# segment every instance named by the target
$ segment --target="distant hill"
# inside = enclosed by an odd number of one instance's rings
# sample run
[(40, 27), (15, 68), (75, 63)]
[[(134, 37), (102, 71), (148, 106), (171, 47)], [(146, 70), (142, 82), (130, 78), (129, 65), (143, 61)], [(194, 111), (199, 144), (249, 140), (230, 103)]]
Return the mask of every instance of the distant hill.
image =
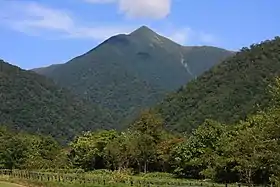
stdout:
[(216, 66), (188, 84), (187, 85), (168, 97), (160, 104), (155, 108), (165, 119), (170, 128), (181, 131), (189, 131), (202, 123), (207, 118), (227, 123), (234, 123), (244, 118), (248, 115), (255, 113), (256, 111), (268, 106), (270, 99), (268, 92), (268, 85), (274, 82), (275, 77), (280, 75), (280, 38), (277, 37), (273, 40), (263, 42), (257, 45), (251, 45), (250, 48), (244, 48), (234, 56), (226, 60), (222, 63)]
[(49, 79), (30, 71), (23, 70), (17, 67), (0, 60), (0, 125), (4, 125), (12, 129), (25, 131), (33, 133), (40, 133), (52, 136), (61, 141), (64, 141), (73, 137), (78, 133), (84, 130), (87, 130), (106, 127), (111, 127), (112, 121), (105, 111), (96, 106), (90, 105), (72, 95), (67, 91), (58, 87)]
[(122, 34), (112, 37), (105, 41), (95, 48), (86, 53), (71, 60), (65, 64), (47, 67), (47, 68), (34, 69), (33, 71), (51, 78), (60, 85), (68, 89), (91, 102), (98, 104), (111, 111), (112, 114), (117, 116), (116, 126), (125, 122), (125, 120), (130, 119), (142, 109), (153, 105), (163, 99), (166, 94), (177, 89), (224, 59), (234, 53), (223, 49), (208, 46), (194, 47), (184, 47), (164, 37), (159, 35), (147, 27), (143, 26), (135, 31), (128, 35)]

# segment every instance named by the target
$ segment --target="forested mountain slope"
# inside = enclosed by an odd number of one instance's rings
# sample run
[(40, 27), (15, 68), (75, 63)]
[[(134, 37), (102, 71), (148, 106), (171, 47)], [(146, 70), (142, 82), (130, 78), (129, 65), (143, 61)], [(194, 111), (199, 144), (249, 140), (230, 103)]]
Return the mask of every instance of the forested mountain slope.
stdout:
[(180, 89), (177, 93), (172, 94), (156, 107), (157, 111), (162, 114), (170, 128), (182, 131), (189, 131), (201, 124), (204, 120), (208, 118), (222, 122), (229, 123), (233, 123), (245, 118), (248, 115), (252, 114), (268, 105), (270, 98), (267, 87), (276, 77), (280, 75), (280, 38), (276, 37), (274, 40), (266, 41), (256, 45), (251, 45), (250, 48), (244, 48), (234, 56), (221, 63)]
[(206, 46), (198, 47), (184, 47), (156, 33), (148, 28), (144, 26), (128, 35), (123, 34), (111, 37), (95, 48), (81, 56), (75, 58), (64, 64), (44, 68), (34, 69), (35, 72), (39, 73), (51, 78), (60, 85), (69, 89), (73, 92), (91, 102), (99, 104), (103, 107), (109, 109), (113, 115), (117, 115), (119, 120), (118, 124), (122, 124), (125, 119), (131, 118), (135, 115), (142, 109), (153, 105), (165, 97), (165, 94), (177, 89), (224, 59), (234, 53), (220, 48)]
[(73, 96), (67, 91), (56, 86), (52, 81), (47, 78), (30, 71), (23, 70), (17, 67), (0, 60), (0, 124), (7, 126), (12, 129), (21, 130), (33, 133), (40, 133), (54, 136), (56, 138), (62, 141), (72, 138), (83, 130), (87, 130), (105, 127), (110, 128), (112, 123), (109, 115), (98, 107), (88, 105), (83, 101)]

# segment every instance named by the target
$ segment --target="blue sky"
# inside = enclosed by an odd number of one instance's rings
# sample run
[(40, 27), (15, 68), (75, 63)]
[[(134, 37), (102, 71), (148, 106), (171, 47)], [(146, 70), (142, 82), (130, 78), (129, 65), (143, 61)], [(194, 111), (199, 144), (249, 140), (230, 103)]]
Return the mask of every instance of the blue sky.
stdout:
[(275, 36), (280, 35), (280, 25), (279, 23), (280, 13), (279, 9), (280, 5), (280, 0), (159, 0), (0, 0), (0, 58), (26, 69), (44, 66), (56, 63), (63, 63), (78, 55), (80, 55), (91, 49), (110, 36), (120, 33), (128, 33), (143, 25), (147, 25), (157, 32), (183, 45), (212, 45), (232, 50), (237, 50), (244, 46), (248, 46), (253, 43), (257, 43), (267, 39), (271, 39)]

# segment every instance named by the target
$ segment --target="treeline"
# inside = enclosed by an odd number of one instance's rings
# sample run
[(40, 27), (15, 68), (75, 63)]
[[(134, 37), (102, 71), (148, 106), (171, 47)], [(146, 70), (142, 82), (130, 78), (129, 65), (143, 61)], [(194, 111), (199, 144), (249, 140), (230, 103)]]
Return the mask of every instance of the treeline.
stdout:
[(218, 182), (244, 182), (250, 184), (256, 184), (279, 183), (280, 171), (280, 79), (277, 79), (274, 85), (270, 87), (271, 93), (273, 96), (269, 108), (254, 115), (248, 116), (247, 120), (231, 125), (222, 124), (211, 120), (207, 120), (198, 128), (189, 135), (174, 134), (165, 130), (166, 125), (159, 115), (150, 111), (144, 112), (139, 119), (134, 122), (126, 131), (120, 132), (112, 130), (105, 130), (93, 132), (87, 132), (75, 138), (66, 149), (61, 147), (52, 139), (48, 137), (34, 136), (23, 134), (17, 134), (11, 133), (2, 128), (1, 131), (1, 152), (0, 156), (1, 162), (1, 167), (6, 168), (35, 169), (58, 168), (79, 168), (88, 171), (99, 169), (103, 169), (125, 171), (129, 170), (134, 173), (147, 172), (166, 172), (175, 174), (179, 177), (202, 179), (211, 179)]
[(235, 126), (227, 126), (214, 121), (208, 120), (196, 130), (188, 137), (179, 137), (168, 133), (162, 129), (160, 121), (151, 114), (145, 113), (140, 121), (128, 131), (120, 133), (113, 131), (104, 131), (87, 133), (77, 138), (71, 145), (70, 158), (75, 167), (79, 167), (86, 170), (103, 169), (118, 170), (131, 169), (135, 172), (168, 172), (176, 174), (178, 177), (202, 179), (211, 179), (218, 182), (244, 182), (250, 184), (265, 184), (276, 181), (280, 173), (280, 150), (279, 137), (280, 127), (278, 123), (280, 119), (280, 110), (271, 109), (269, 113), (261, 113), (255, 116), (249, 117), (248, 120), (241, 122)]

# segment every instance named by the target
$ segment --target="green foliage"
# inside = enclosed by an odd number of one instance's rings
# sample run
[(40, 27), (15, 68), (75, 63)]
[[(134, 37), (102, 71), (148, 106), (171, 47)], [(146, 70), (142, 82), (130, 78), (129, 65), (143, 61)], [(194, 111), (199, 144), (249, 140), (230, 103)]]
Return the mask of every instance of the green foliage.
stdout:
[(280, 169), (280, 138), (279, 134), (280, 130), (279, 122), (280, 110), (280, 106), (278, 101), (279, 95), (279, 78), (270, 86), (272, 93), (272, 99), (269, 107), (263, 111), (248, 117), (245, 121), (241, 121), (236, 125), (228, 127), (212, 121), (208, 121), (198, 128), (187, 140), (176, 147), (173, 152), (173, 158), (175, 167), (174, 172), (179, 175), (194, 178), (206, 177), (221, 182), (243, 182), (251, 185), (255, 183), (260, 184), (266, 184), (270, 182), (277, 183)]
[[(207, 120), (188, 137), (182, 137), (174, 135), (164, 129), (163, 121), (159, 115), (151, 111), (143, 112), (141, 116), (132, 124), (128, 130), (120, 133), (105, 131), (87, 134), (78, 138), (71, 144), (77, 158), (81, 158), (86, 164), (76, 165), (87, 170), (100, 169), (95, 165), (89, 165), (101, 157), (102, 168), (108, 170), (98, 171), (99, 175), (109, 174), (124, 181), (129, 179), (128, 176), (134, 173), (161, 172), (169, 172), (179, 177), (183, 177), (201, 179), (210, 179), (219, 182), (243, 182), (248, 184), (259, 183), (257, 184), (277, 183), (280, 170), (280, 143), (279, 138), (280, 126), (278, 125), (280, 113), (280, 106), (276, 99), (272, 99), (273, 102), (268, 109), (255, 115), (251, 115), (245, 121), (241, 121), (234, 126), (228, 126), (212, 120)], [(150, 175), (140, 174), (136, 176), (146, 181), (154, 175), (161, 179), (160, 174), (155, 173)], [(279, 86), (276, 81), (271, 87), (273, 98), (278, 98), (277, 91)], [(101, 147), (97, 146), (99, 141), (104, 142)]]
[[(203, 186), (208, 187), (212, 186), (223, 187), (225, 184), (217, 184), (210, 182), (200, 181), (196, 180), (176, 179), (172, 175), (168, 174), (151, 173), (147, 174), (136, 175), (129, 175), (129, 174), (116, 171), (108, 173), (102, 175), (91, 173), (84, 173), (84, 175), (71, 174), (67, 174), (63, 175), (56, 173), (33, 172), (23, 171), (15, 171), (14, 169), (13, 174), (21, 177), (14, 177), (0, 176), (0, 181), (7, 181), (19, 184), (26, 186), (35, 186), (58, 187), (95, 187), (99, 186), (122, 187), (133, 186), (144, 187), (148, 186), (152, 187), (156, 187), (160, 186), (164, 187), (185, 186)], [(31, 178), (27, 177), (29, 173), (33, 173), (36, 175), (31, 175)], [(237, 185), (227, 185), (230, 187), (233, 187)], [(61, 176), (59, 181), (57, 176)], [(22, 175), (26, 173), (27, 175)]]
[[(9, 131), (4, 126), (0, 128), (0, 168), (38, 170), (45, 171), (43, 178), (49, 175), (54, 171), (65, 180), (75, 177), (75, 182), (88, 181), (100, 183), (106, 181), (109, 185), (126, 184), (132, 181), (144, 185), (163, 185), (167, 184), (176, 186), (188, 184), (173, 177), (184, 177), (202, 179), (209, 179), (219, 182), (238, 182), (247, 183), (250, 187), (254, 184), (272, 184), (279, 185), (280, 167), (280, 78), (274, 80), (273, 76), (278, 74), (279, 59), (277, 53), (280, 47), (280, 37), (272, 41), (267, 41), (261, 44), (251, 46), (251, 49), (243, 48), (238, 54), (222, 64), (217, 66), (170, 97), (154, 110), (148, 110), (144, 112), (123, 132), (117, 132), (113, 130), (103, 130), (92, 132), (86, 132), (74, 139), (70, 144), (69, 149), (64, 149), (55, 141), (49, 137), (31, 135)], [(168, 132), (165, 128), (183, 124), (189, 130), (199, 124), (201, 125), (185, 137)], [(19, 77), (28, 72), (18, 69), (12, 68), (4, 63), (2, 77), (11, 74), (15, 83)], [(119, 36), (114, 39), (118, 46), (129, 43), (128, 36)], [(144, 33), (137, 31), (130, 35), (140, 37)], [(270, 83), (269, 92), (264, 92), (267, 87), (266, 83)], [(140, 53), (142, 57), (148, 58), (147, 54)], [(151, 31), (149, 33), (144, 37), (151, 37)], [(259, 107), (253, 108), (256, 103)], [(161, 173), (157, 172), (167, 172), (172, 174)], [(204, 120), (209, 118), (215, 120)], [(74, 131), (70, 127), (69, 131)], [(213, 86), (209, 87), (210, 82)]]
[(170, 129), (175, 130), (191, 132), (192, 129), (196, 128), (203, 123), (205, 119), (212, 119), (223, 123), (232, 124), (245, 119), (247, 115), (251, 115), (262, 109), (266, 108), (269, 104), (271, 97), (268, 93), (267, 85), (274, 81), (275, 76), (280, 75), (280, 58), (279, 54), (280, 48), (280, 40), (279, 37), (273, 40), (263, 42), (257, 45), (253, 45), (249, 48), (243, 49), (234, 56), (227, 59), (220, 64), (214, 67), (195, 80), (192, 81), (176, 93), (169, 95), (156, 109), (164, 118)]
[(173, 152), (174, 172), (181, 176), (200, 178), (205, 174), (212, 165), (216, 163), (216, 155), (212, 153), (216, 153), (218, 151), (221, 137), (225, 131), (225, 127), (222, 125), (216, 122), (208, 120), (195, 131), (194, 131), (192, 136), (190, 136), (187, 140), (176, 147)]
[(198, 76), (233, 53), (219, 48), (205, 46), (199, 47), (184, 47), (155, 33), (146, 27), (142, 27), (129, 35), (123, 34), (111, 37), (100, 45), (81, 56), (75, 58), (65, 64), (52, 66), (45, 68), (35, 69), (34, 71), (51, 78), (60, 85), (63, 86), (92, 103), (100, 105), (104, 108), (108, 109), (115, 120), (114, 128), (118, 128), (123, 127), (134, 119), (142, 109), (152, 106), (164, 98), (166, 93), (174, 91), (192, 79)]
[(111, 162), (111, 169), (115, 169), (122, 170), (129, 168), (134, 168), (137, 173), (141, 171), (146, 172), (149, 170), (149, 164), (156, 162), (156, 144), (151, 136), (137, 132), (124, 132), (117, 138), (108, 145), (106, 149), (107, 157), (110, 164)]
[(136, 176), (139, 176), (145, 178), (153, 178), (166, 179), (170, 178), (171, 179), (176, 177), (175, 175), (170, 173), (157, 172), (153, 172), (151, 173), (141, 173)]
[(159, 141), (161, 136), (162, 136), (164, 125), (162, 118), (157, 114), (150, 111), (146, 111), (142, 113), (138, 119), (136, 119), (131, 128), (133, 131), (137, 131), (143, 134), (151, 136), (155, 141)]
[(6, 128), (1, 126), (0, 131), (0, 167), (8, 169), (28, 169), (32, 170), (36, 169), (57, 168), (67, 168), (69, 164), (67, 157), (67, 153), (59, 146), (57, 142), (50, 137), (46, 137), (40, 136), (30, 135), (23, 133), (10, 132)]
[(137, 153), (135, 149), (138, 149), (133, 145), (135, 142), (135, 134), (131, 132), (127, 131), (129, 132), (124, 132), (122, 133), (116, 138), (108, 144), (105, 150), (105, 153), (107, 162), (107, 166), (109, 169), (118, 170), (123, 170), (127, 168), (133, 164), (131, 164), (134, 160), (138, 159), (134, 157)]
[(10, 168), (10, 169), (14, 168), (18, 168), (22, 166), (26, 161), (29, 155), (27, 154), (28, 148), (28, 144), (25, 140), (24, 142), (24, 137), (16, 136), (15, 137), (13, 133), (8, 132), (6, 128), (1, 127), (0, 146), (0, 159), (1, 163), (0, 165), (4, 168)]
[(236, 129), (230, 134), (234, 134), (233, 135), (226, 137), (231, 144), (225, 145), (225, 154), (228, 160), (235, 163), (236, 165), (233, 169), (237, 170), (240, 174), (242, 180), (250, 184), (254, 182), (268, 182), (269, 179), (268, 176), (279, 175), (279, 171), (280, 162), (279, 158), (280, 154), (279, 134), (277, 135), (274, 130), (279, 131), (279, 127), (278, 123), (279, 119), (279, 110), (269, 110), (269, 111), (250, 117), (247, 121), (239, 123), (238, 129)]
[(98, 107), (91, 106), (73, 96), (67, 91), (56, 86), (53, 82), (42, 76), (30, 71), (26, 71), (0, 60), (0, 101), (5, 101), (0, 103), (0, 123), (12, 129), (18, 130), (22, 130), (33, 133), (39, 133), (53, 136), (63, 142), (71, 139), (77, 134), (84, 130), (89, 130), (104, 127), (102, 126), (110, 127), (111, 122), (110, 116), (107, 116), (107, 113), (103, 111)]
[(85, 132), (82, 136), (78, 137), (70, 144), (71, 149), (71, 153), (70, 156), (72, 160), (73, 164), (86, 170), (99, 169), (104, 168), (105, 166), (104, 154), (104, 150), (108, 143), (114, 139), (115, 137), (116, 139), (117, 133), (113, 130), (109, 131)]
[(128, 130), (117, 134), (115, 131), (89, 132), (77, 138), (70, 144), (72, 161), (74, 165), (82, 168), (86, 170), (100, 169), (103, 168), (121, 171), (126, 171), (130, 169), (137, 173), (141, 172), (156, 171), (170, 171), (170, 153), (176, 145), (176, 143), (181, 141), (180, 139), (166, 132), (163, 128), (162, 120), (159, 116), (148, 111), (143, 113), (130, 127)]

